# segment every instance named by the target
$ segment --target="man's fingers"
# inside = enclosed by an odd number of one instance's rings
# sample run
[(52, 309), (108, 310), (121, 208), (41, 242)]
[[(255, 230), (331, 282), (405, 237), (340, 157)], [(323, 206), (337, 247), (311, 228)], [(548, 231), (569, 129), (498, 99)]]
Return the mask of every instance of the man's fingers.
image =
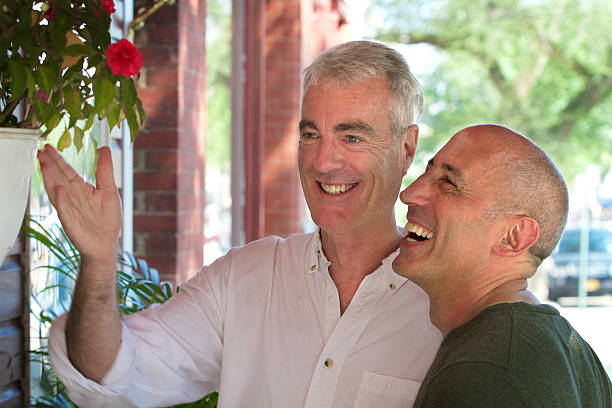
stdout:
[(41, 174), (43, 178), (44, 184), (52, 204), (55, 205), (56, 199), (56, 188), (58, 184), (58, 177), (55, 171), (54, 166), (49, 165), (50, 160), (48, 156), (45, 151), (39, 150), (37, 156), (39, 160), (40, 166)]
[(96, 178), (96, 187), (99, 189), (109, 191), (116, 189), (114, 178), (114, 173), (113, 169), (112, 158), (110, 150), (108, 146), (104, 146), (99, 149), (99, 156), (97, 168), (95, 176)]
[(49, 144), (47, 144), (41, 152), (40, 150), (38, 155), (41, 166), (46, 166), (52, 170), (56, 183), (64, 184), (71, 181), (81, 179), (80, 175), (69, 165), (54, 147)]

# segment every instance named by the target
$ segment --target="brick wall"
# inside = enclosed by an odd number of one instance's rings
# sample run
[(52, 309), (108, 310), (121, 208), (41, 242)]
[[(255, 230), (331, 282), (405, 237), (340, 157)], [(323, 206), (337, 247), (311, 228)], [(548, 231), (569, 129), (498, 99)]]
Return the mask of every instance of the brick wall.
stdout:
[(136, 33), (136, 44), (144, 55), (143, 69), (139, 84), (139, 93), (147, 113), (146, 127), (135, 142), (134, 179), (134, 252), (137, 257), (144, 257), (150, 264), (158, 269), (162, 278), (177, 282), (185, 281), (202, 266), (204, 235), (204, 176), (206, 113), (205, 83), (205, 0), (178, 0), (174, 5), (163, 7), (148, 19), (144, 28)]

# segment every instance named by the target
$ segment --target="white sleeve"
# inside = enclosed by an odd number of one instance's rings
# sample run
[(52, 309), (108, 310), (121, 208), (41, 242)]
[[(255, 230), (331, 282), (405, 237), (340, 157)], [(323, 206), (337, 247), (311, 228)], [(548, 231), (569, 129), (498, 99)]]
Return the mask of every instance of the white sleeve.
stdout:
[(222, 357), (224, 300), (227, 295), (227, 271), (223, 271), (231, 263), (220, 260), (202, 270), (193, 279), (181, 286), (181, 290), (163, 305), (154, 305), (143, 311), (123, 318), (121, 348), (111, 368), (100, 383), (87, 379), (74, 368), (68, 358), (64, 331), (66, 315), (59, 317), (52, 325), (49, 338), (49, 354), (54, 371), (67, 389), (69, 397), (79, 406), (96, 407), (158, 407), (194, 401), (213, 391), (218, 390)]

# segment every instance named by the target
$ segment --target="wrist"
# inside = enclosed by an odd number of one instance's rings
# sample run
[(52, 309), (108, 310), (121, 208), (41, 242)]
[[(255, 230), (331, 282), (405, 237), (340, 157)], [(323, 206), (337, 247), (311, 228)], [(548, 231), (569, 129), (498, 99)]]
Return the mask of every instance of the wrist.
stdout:
[(81, 264), (94, 265), (108, 265), (112, 264), (114, 266), (116, 265), (118, 258), (119, 248), (118, 243), (113, 245), (105, 246), (100, 245), (93, 250), (88, 252), (80, 251), (81, 259)]

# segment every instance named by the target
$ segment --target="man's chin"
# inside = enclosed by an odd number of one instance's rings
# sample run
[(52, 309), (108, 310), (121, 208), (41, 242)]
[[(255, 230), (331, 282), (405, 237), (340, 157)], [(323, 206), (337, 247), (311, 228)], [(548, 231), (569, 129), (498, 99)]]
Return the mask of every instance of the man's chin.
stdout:
[(406, 278), (411, 279), (414, 277), (415, 271), (414, 262), (411, 262), (409, 258), (404, 254), (402, 254), (402, 250), (400, 248), (400, 252), (392, 262), (392, 268), (396, 274)]
[(318, 217), (313, 217), (313, 221), (319, 226), (321, 230), (331, 234), (338, 233), (345, 233), (354, 230), (357, 223), (357, 217), (350, 217), (345, 214), (326, 214)]

